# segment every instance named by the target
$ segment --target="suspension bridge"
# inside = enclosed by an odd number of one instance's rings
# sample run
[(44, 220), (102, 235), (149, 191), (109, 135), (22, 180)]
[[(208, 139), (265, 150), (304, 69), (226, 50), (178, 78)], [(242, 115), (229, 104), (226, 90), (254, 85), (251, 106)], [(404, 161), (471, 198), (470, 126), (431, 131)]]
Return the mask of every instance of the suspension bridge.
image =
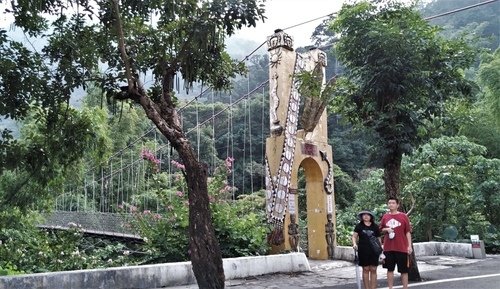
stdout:
[[(158, 195), (151, 193), (155, 185), (155, 174), (164, 173), (163, 186), (169, 188), (182, 177), (179, 169), (183, 166), (177, 160), (176, 155), (168, 142), (154, 127), (150, 127), (143, 134), (129, 142), (127, 146), (117, 151), (107, 160), (106, 165), (95, 166), (87, 170), (83, 178), (79, 183), (70, 185), (56, 196), (53, 210), (44, 214), (46, 220), (38, 226), (43, 229), (62, 230), (77, 228), (84, 233), (106, 237), (132, 239), (142, 239), (129, 225), (137, 213), (168, 215), (167, 209), (163, 207)], [(243, 128), (242, 158), (235, 160), (236, 164), (243, 169), (239, 171), (232, 170), (228, 178), (228, 185), (232, 188), (230, 198), (236, 199), (236, 190), (246, 192), (263, 187), (263, 181), (254, 185), (254, 173), (253, 163), (264, 163), (263, 147), (264, 143), (263, 139), (267, 128), (264, 124), (268, 118), (268, 111), (264, 109), (267, 100), (266, 88), (267, 80), (250, 89), (249, 85), (246, 93), (235, 98), (230, 94), (228, 104), (214, 102), (214, 91), (205, 89), (191, 100), (182, 104), (178, 111), (182, 118), (183, 128), (198, 154), (199, 160), (209, 163), (209, 171), (213, 174), (224, 159), (234, 161), (234, 111), (243, 112), (244, 123)], [(260, 144), (260, 156), (253, 155), (254, 143), (251, 133), (259, 130), (262, 137)], [(203, 103), (211, 108), (211, 114), (203, 119), (200, 116), (199, 105), (202, 98), (207, 100)], [(252, 111), (248, 101), (257, 98), (262, 102), (260, 112)], [(243, 174), (238, 179), (248, 179), (249, 183), (234, 184), (237, 173)], [(210, 144), (202, 143), (202, 131), (210, 136)], [(163, 197), (174, 198), (179, 191), (169, 190)], [(251, 75), (247, 75), (248, 84)], [(190, 122), (195, 124), (188, 126)], [(223, 146), (220, 140), (224, 140)], [(194, 113), (194, 123), (192, 118)]]

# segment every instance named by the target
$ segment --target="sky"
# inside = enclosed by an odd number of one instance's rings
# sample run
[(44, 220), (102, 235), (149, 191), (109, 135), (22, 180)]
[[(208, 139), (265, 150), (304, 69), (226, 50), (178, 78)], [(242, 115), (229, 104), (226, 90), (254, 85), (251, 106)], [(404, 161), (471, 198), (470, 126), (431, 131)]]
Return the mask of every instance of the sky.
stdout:
[[(240, 39), (252, 40), (258, 43), (265, 41), (267, 36), (272, 34), (275, 29), (280, 28), (282, 29), (294, 25), (335, 12), (339, 11), (344, 0), (265, 0), (266, 10), (265, 15), (267, 18), (264, 23), (259, 22), (256, 27), (251, 27), (245, 28), (238, 32), (234, 37)], [(285, 31), (295, 39), (295, 47), (311, 45), (310, 37), (315, 27), (321, 23), (323, 18)], [(10, 16), (3, 13), (7, 5), (7, 1), (0, 1), (0, 27), (7, 27), (13, 21)]]
[[(256, 27), (245, 28), (238, 32), (234, 37), (256, 41), (259, 44), (266, 40), (266, 37), (273, 34), (274, 30), (278, 28), (282, 29), (326, 15), (335, 12), (339, 11), (344, 0), (269, 0), (265, 1), (266, 9), (265, 15), (267, 18), (264, 23), (259, 22)], [(312, 45), (310, 37), (315, 28), (325, 19), (323, 18), (285, 31), (294, 38), (294, 47)]]

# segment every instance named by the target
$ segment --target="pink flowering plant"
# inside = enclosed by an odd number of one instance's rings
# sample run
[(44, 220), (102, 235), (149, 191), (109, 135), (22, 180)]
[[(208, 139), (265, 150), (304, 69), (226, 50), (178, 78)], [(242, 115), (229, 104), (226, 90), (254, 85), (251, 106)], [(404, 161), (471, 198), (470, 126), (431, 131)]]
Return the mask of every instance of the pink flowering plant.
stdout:
[[(182, 171), (185, 167), (180, 163), (174, 160), (172, 164), (178, 171), (173, 174), (161, 173), (154, 175), (148, 191), (135, 197), (135, 208), (130, 205), (123, 205), (124, 211), (131, 213), (130, 226), (146, 240), (144, 251), (149, 252), (147, 263), (182, 261), (189, 259), (188, 236), (188, 201), (187, 188)], [(232, 196), (235, 189), (230, 186), (227, 180), (233, 165), (234, 160), (227, 158), (217, 170), (214, 175), (209, 178), (208, 188), (212, 211), (212, 216), (217, 236), (223, 248), (224, 257), (230, 257), (260, 254), (265, 254), (267, 250), (266, 237), (267, 228), (264, 216), (264, 198), (254, 195), (259, 200), (251, 199), (256, 204), (249, 204), (248, 200), (244, 198), (233, 201)], [(144, 206), (144, 199), (154, 199), (158, 201), (156, 206)]]
[(149, 162), (152, 173), (158, 173), (160, 170), (160, 161), (152, 151), (148, 149), (142, 149), (140, 155), (142, 159), (148, 162)]
[(131, 230), (143, 237), (144, 241), (144, 247), (143, 251), (147, 252), (145, 263), (153, 263), (183, 261), (188, 260), (188, 201), (186, 192), (187, 188), (180, 171), (170, 175), (164, 172), (152, 176), (148, 185), (148, 190), (132, 198), (132, 204), (122, 203), (122, 210), (129, 219), (129, 226)]
[(228, 156), (224, 161), (223, 165), (220, 166), (216, 169), (213, 177), (209, 178), (208, 187), (209, 195), (211, 202), (218, 202), (231, 200), (233, 195), (237, 190), (237, 188), (230, 185), (228, 180), (231, 172), (233, 168), (234, 159)]
[(229, 157), (229, 156), (225, 159), (224, 163), (225, 167), (226, 168), (228, 173), (231, 173), (233, 169), (234, 160), (236, 160), (232, 157)]
[(185, 168), (184, 164), (181, 163), (175, 160), (171, 160), (171, 162), (172, 166), (178, 170), (183, 171), (185, 170)]

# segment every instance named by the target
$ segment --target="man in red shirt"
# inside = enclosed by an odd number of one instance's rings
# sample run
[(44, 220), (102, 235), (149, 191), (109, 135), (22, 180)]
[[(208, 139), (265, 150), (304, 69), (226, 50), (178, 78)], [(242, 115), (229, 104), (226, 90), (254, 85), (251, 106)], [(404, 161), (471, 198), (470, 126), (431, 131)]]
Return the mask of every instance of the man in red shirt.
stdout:
[(388, 269), (387, 274), (388, 288), (391, 289), (393, 288), (395, 266), (397, 265), (399, 274), (400, 272), (403, 289), (408, 289), (408, 279), (409, 265), (408, 260), (409, 256), (412, 252), (411, 233), (411, 224), (406, 214), (398, 211), (399, 205), (399, 200), (396, 198), (390, 197), (387, 203), (389, 210), (382, 218), (380, 222), (380, 230), (382, 234), (385, 234), (383, 243), (384, 253), (386, 257), (384, 267)]

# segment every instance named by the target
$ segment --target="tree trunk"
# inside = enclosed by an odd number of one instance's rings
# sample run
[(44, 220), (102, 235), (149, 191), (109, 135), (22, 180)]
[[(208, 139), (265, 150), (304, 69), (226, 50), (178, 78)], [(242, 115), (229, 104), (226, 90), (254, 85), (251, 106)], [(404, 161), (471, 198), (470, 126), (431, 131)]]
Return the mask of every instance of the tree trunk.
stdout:
[(197, 160), (197, 156), (188, 140), (177, 123), (178, 121), (176, 113), (172, 106), (164, 104), (158, 105), (146, 96), (142, 96), (140, 100), (141, 105), (144, 109), (149, 119), (153, 121), (160, 131), (169, 141), (172, 146), (179, 154), (185, 167), (185, 177), (188, 188), (189, 210), (189, 222), (190, 256), (193, 271), (200, 289), (220, 289), (225, 287), (224, 283), (225, 279), (222, 260), (222, 256), (218, 242), (215, 236), (215, 231), (213, 227), (209, 204), (207, 180), (207, 166)]
[(147, 94), (139, 79), (133, 78), (133, 72), (127, 52), (119, 8), (119, 0), (113, 0), (112, 4), (116, 19), (116, 25), (120, 55), (125, 67), (125, 73), (128, 84), (128, 98), (138, 101), (145, 111), (146, 115), (157, 127), (179, 154), (185, 166), (185, 177), (188, 188), (189, 212), (190, 257), (193, 269), (199, 288), (206, 289), (217, 289), (224, 288), (225, 279), (222, 260), (222, 256), (212, 223), (208, 194), (207, 175), (207, 166), (199, 162), (193, 148), (184, 134), (172, 97), (172, 90), (174, 77), (178, 67), (165, 67), (162, 83), (162, 95), (158, 102), (154, 102)]
[(189, 225), (190, 247), (190, 257), (193, 269), (199, 288), (215, 289), (224, 288), (224, 283), (225, 279), (222, 260), (222, 256), (218, 241), (215, 235), (215, 231), (213, 227), (209, 203), (207, 184), (207, 165), (202, 163), (198, 162), (192, 147), (188, 144), (184, 144), (178, 151), (184, 163), (186, 170), (186, 179), (188, 187), (189, 197)]
[[(399, 199), (400, 189), (400, 176), (401, 168), (402, 154), (399, 150), (397, 151), (393, 151), (387, 155), (384, 161), (384, 176), (383, 176), (386, 194), (387, 198), (394, 197)], [(418, 268), (414, 250), (410, 256), (410, 267), (408, 277), (410, 281), (414, 281), (421, 282), (421, 277)], [(413, 242), (412, 247), (413, 249)]]
[(412, 254), (408, 257), (410, 257), (410, 266), (408, 276), (409, 281), (420, 282), (422, 281), (419, 271), (418, 267), (415, 253), (413, 243), (412, 244)]
[(430, 224), (427, 227), (426, 233), (427, 239), (427, 241), (432, 241), (433, 238), (432, 227)]
[(387, 198), (392, 197), (398, 197), (400, 192), (400, 173), (401, 167), (402, 153), (398, 151), (394, 151), (387, 155), (384, 161), (384, 176), (383, 176), (386, 194)]

